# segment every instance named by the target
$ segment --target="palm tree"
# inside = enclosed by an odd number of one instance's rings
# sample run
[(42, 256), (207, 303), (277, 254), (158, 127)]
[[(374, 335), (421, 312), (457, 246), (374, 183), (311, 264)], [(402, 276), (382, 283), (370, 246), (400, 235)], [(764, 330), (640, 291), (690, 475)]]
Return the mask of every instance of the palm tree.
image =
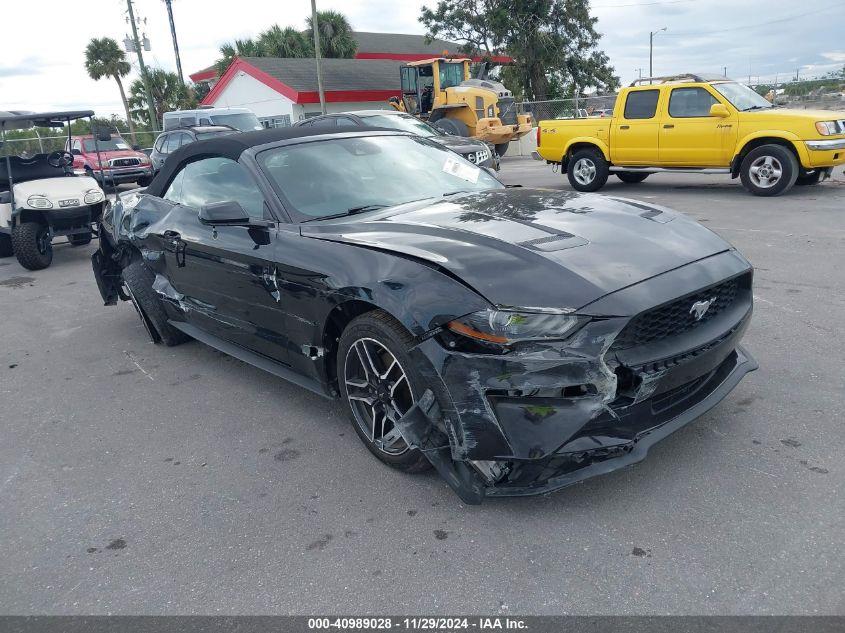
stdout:
[[(154, 102), (153, 107), (158, 122), (162, 121), (164, 113), (173, 110), (191, 108), (196, 104), (193, 95), (179, 79), (178, 74), (157, 68), (148, 71), (152, 96)], [(131, 113), (134, 118), (147, 126), (149, 122), (149, 112), (145, 88), (142, 80), (136, 79), (130, 86), (130, 92), (129, 103), (132, 108)]]
[[(346, 17), (341, 13), (330, 10), (316, 12), (320, 38), (321, 56), (328, 58), (354, 58), (357, 48), (357, 43), (352, 34), (352, 28)], [(313, 48), (313, 29), (312, 20), (309, 16), (307, 19), (309, 39)]]
[(92, 38), (85, 49), (85, 67), (90, 77), (96, 81), (107, 76), (114, 78), (118, 85), (132, 139), (133, 145), (137, 143), (134, 123), (130, 115), (130, 109), (121, 79), (127, 75), (131, 69), (123, 51), (115, 40), (107, 37), (101, 38)]
[(218, 76), (222, 76), (236, 56), (245, 57), (261, 57), (265, 56), (262, 48), (257, 41), (250, 38), (244, 39), (237, 39), (232, 43), (227, 43), (221, 46), (219, 50), (222, 57), (215, 64)]
[(257, 42), (263, 56), (286, 58), (296, 58), (309, 57), (313, 55), (313, 47), (303, 33), (291, 27), (281, 28), (276, 24), (259, 35)]

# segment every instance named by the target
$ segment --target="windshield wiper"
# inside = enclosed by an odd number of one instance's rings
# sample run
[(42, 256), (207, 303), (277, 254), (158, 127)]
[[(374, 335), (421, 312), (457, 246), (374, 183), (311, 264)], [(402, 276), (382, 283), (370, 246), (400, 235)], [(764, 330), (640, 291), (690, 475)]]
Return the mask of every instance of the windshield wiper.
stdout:
[(768, 106), (754, 105), (749, 107), (742, 110), (743, 112), (748, 111), (762, 109), (770, 109), (774, 106)]
[(447, 197), (459, 194), (465, 193), (469, 193), (472, 191), (470, 190), (456, 190), (458, 191), (447, 192), (443, 194), (442, 193), (442, 197)]
[(378, 204), (369, 204), (367, 205), (362, 205), (350, 208), (343, 212), (339, 213), (316, 217), (306, 220), (306, 222), (331, 219), (335, 219), (384, 208), (390, 205)]

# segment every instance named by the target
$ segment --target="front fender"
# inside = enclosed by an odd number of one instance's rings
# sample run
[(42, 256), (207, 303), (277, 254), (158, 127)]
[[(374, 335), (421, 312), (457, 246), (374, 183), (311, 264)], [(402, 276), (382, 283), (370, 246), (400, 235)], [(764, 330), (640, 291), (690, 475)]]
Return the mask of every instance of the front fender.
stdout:
[(735, 147), (733, 155), (732, 164), (736, 163), (738, 157), (742, 154), (745, 147), (756, 140), (764, 138), (770, 138), (782, 140), (788, 142), (795, 150), (802, 166), (807, 167), (810, 165), (810, 159), (808, 151), (802, 140), (794, 133), (779, 129), (773, 130), (758, 130), (750, 133), (739, 140)]

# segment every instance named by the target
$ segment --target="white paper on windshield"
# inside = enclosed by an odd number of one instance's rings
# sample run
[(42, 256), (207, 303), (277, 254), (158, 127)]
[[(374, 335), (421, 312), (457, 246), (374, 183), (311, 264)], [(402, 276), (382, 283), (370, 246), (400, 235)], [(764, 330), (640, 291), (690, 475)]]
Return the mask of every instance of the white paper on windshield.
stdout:
[(454, 159), (450, 157), (445, 162), (441, 171), (473, 183), (477, 183), (480, 173), (480, 169), (469, 164)]
[(125, 150), (129, 149), (129, 146), (127, 144), (119, 142), (116, 142), (116, 148), (121, 150)]

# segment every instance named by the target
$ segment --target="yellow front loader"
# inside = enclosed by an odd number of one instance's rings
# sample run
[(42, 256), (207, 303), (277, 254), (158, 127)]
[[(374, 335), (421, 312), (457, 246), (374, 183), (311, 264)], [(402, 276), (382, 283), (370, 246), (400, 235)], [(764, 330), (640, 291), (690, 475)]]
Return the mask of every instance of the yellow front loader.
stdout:
[(504, 155), (510, 141), (518, 139), (532, 130), (532, 118), (530, 114), (518, 114), (512, 93), (498, 81), (470, 77), (470, 60), (465, 58), (452, 58), (440, 57), (408, 63), (400, 68), (402, 98), (392, 97), (389, 103), (396, 109), (419, 117), (446, 133), (483, 140), (494, 145), (499, 155)]

